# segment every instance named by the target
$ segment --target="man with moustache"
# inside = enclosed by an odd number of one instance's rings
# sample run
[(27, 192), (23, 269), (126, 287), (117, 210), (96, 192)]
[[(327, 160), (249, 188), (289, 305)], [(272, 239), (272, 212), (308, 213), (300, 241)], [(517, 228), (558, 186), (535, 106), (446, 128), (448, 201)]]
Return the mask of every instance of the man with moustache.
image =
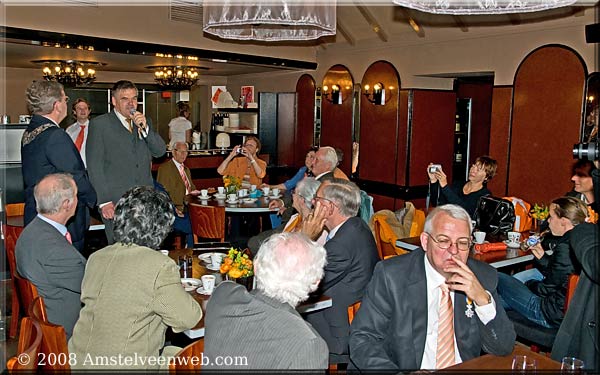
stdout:
[(350, 349), (352, 363), (361, 370), (394, 370), (441, 369), (479, 356), (482, 351), (499, 356), (510, 355), (515, 343), (515, 334), (513, 326), (502, 307), (496, 289), (498, 279), (496, 270), (488, 265), (468, 257), (471, 243), (471, 223), (469, 214), (461, 207), (454, 205), (445, 205), (436, 208), (427, 217), (424, 230), (420, 237), (422, 248), (405, 255), (391, 258), (378, 263), (351, 328)]
[(70, 234), (73, 246), (81, 252), (84, 248), (84, 241), (85, 233), (89, 225), (89, 208), (93, 208), (96, 202), (96, 193), (87, 175), (84, 164), (76, 147), (68, 135), (58, 124), (67, 116), (69, 99), (65, 94), (62, 84), (50, 81), (35, 81), (27, 88), (26, 95), (28, 110), (33, 115), (29, 124), (23, 135), (21, 145), (22, 170), (25, 189), (25, 204), (24, 221), (25, 225), (29, 224), (37, 215), (34, 193), (35, 186), (44, 176), (55, 173), (69, 173), (73, 178), (77, 186), (78, 205), (74, 216), (67, 224), (67, 228)]
[(114, 207), (116, 203), (126, 191), (135, 186), (153, 186), (151, 171), (152, 158), (158, 158), (166, 153), (166, 145), (164, 141), (152, 127), (151, 121), (142, 113), (137, 110), (137, 101), (138, 91), (135, 85), (129, 81), (122, 80), (116, 83), (111, 90), (113, 111), (93, 119), (90, 124), (86, 153), (89, 174), (92, 183), (98, 194), (98, 202), (109, 245), (113, 243), (113, 227)]

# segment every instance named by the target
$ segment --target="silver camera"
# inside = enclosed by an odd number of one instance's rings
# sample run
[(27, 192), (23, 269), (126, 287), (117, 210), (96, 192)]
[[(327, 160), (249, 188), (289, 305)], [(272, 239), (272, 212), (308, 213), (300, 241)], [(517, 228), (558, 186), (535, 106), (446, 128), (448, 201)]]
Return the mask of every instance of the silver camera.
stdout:
[(237, 149), (236, 153), (238, 154), (242, 154), (242, 150), (243, 151), (241, 147)]
[(442, 170), (442, 166), (439, 164), (431, 164), (433, 165), (429, 166), (428, 171), (430, 173), (434, 173)]

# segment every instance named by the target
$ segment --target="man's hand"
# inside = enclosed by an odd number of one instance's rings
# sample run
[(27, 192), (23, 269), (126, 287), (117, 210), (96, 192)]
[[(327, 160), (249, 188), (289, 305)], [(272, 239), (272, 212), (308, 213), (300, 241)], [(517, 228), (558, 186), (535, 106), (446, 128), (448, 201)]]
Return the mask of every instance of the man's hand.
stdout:
[(114, 204), (111, 202), (110, 202), (105, 205), (101, 207), (101, 214), (104, 219), (113, 219), (114, 217)]
[(147, 127), (146, 117), (140, 112), (136, 111), (134, 115), (131, 118), (134, 124), (141, 130), (145, 130)]
[(313, 241), (319, 238), (324, 228), (327, 217), (327, 210), (325, 206), (321, 205), (320, 201), (317, 201), (313, 210), (306, 218), (302, 217), (302, 225), (301, 232), (303, 233), (313, 240)]
[(463, 291), (469, 299), (475, 302), (479, 306), (487, 305), (488, 303), (489, 297), (485, 290), (480, 283), (477, 278), (470, 269), (457, 255), (453, 255), (452, 257), (457, 266), (450, 266), (445, 268), (443, 271), (454, 274), (445, 281), (450, 290), (456, 290)]

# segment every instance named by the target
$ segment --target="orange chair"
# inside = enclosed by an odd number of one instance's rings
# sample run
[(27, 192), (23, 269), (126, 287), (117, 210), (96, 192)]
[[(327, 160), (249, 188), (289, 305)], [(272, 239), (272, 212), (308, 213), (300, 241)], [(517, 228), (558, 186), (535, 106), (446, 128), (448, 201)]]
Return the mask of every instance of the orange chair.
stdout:
[(414, 237), (418, 236), (422, 233), (424, 229), (424, 225), (426, 217), (425, 212), (422, 210), (416, 209), (415, 212), (411, 226), (410, 230), (409, 237)]
[(361, 301), (358, 301), (353, 304), (349, 306), (348, 306), (347, 310), (348, 316), (348, 320), (351, 325), (354, 318), (355, 315), (359, 309), (361, 305)]
[[(199, 340), (187, 346), (180, 351), (176, 354), (173, 362), (169, 364), (169, 373), (172, 375), (179, 373), (183, 373), (187, 374), (200, 372), (201, 363), (193, 365), (190, 360), (192, 358), (200, 358), (204, 350), (204, 339), (200, 338)], [(187, 358), (188, 360), (179, 361), (178, 358)]]
[[(69, 354), (65, 330), (63, 326), (54, 324), (47, 321), (45, 306), (43, 301), (43, 297), (37, 296), (33, 301), (29, 307), (29, 314), (32, 320), (40, 325), (43, 337), (40, 349), (40, 352), (45, 354), (47, 359), (51, 352), (58, 359), (55, 361), (46, 361), (44, 368), (44, 372), (50, 371), (65, 372), (70, 371), (70, 366), (68, 360)], [(58, 355), (63, 354), (67, 361), (57, 360), (62, 357)]]
[(37, 289), (34, 284), (30, 281), (22, 277), (15, 273), (15, 277), (17, 288), (19, 295), (20, 305), (23, 306), (23, 312), (24, 316), (28, 316), (28, 310), (26, 310), (26, 306), (30, 306), (33, 302), (35, 298), (39, 296)]
[(395, 246), (396, 240), (399, 238), (387, 221), (387, 216), (378, 212), (374, 215), (372, 217), (371, 221), (372, 229), (378, 251), (379, 258), (383, 260), (393, 256), (400, 255), (409, 252)]
[[(12, 374), (26, 371), (34, 374), (38, 367), (38, 354), (42, 340), (42, 331), (40, 325), (30, 318), (24, 317), (21, 321), (21, 326), (17, 350), (17, 356), (10, 358), (7, 362), (7, 366), (8, 372)], [(29, 357), (30, 361), (19, 360), (19, 358), (25, 359)]]
[(219, 239), (221, 243), (224, 242), (225, 236), (225, 207), (219, 207), (205, 206), (193, 203), (189, 203), (188, 207), (192, 230), (194, 236), (194, 240), (196, 243), (199, 237), (209, 239)]
[(12, 313), (11, 324), (9, 330), (9, 337), (12, 338), (16, 337), (18, 325), (20, 308), (19, 301), (19, 294), (17, 284), (15, 277), (17, 273), (16, 268), (16, 264), (15, 249), (17, 240), (24, 228), (7, 225), (3, 227), (3, 233), (5, 233), (5, 246), (12, 283), (11, 288), (11, 315)]

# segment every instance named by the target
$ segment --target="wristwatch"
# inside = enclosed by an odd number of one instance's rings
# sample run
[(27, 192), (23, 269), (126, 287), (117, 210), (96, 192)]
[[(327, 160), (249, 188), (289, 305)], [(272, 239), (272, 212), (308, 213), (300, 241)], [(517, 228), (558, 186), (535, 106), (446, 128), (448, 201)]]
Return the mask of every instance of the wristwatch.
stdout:
[[(491, 293), (487, 290), (485, 290), (485, 291), (488, 296), (488, 300), (486, 304), (483, 304), (486, 305), (492, 303), (493, 299)], [(483, 306), (483, 305), (479, 305), (473, 301), (474, 302), (476, 306)]]

